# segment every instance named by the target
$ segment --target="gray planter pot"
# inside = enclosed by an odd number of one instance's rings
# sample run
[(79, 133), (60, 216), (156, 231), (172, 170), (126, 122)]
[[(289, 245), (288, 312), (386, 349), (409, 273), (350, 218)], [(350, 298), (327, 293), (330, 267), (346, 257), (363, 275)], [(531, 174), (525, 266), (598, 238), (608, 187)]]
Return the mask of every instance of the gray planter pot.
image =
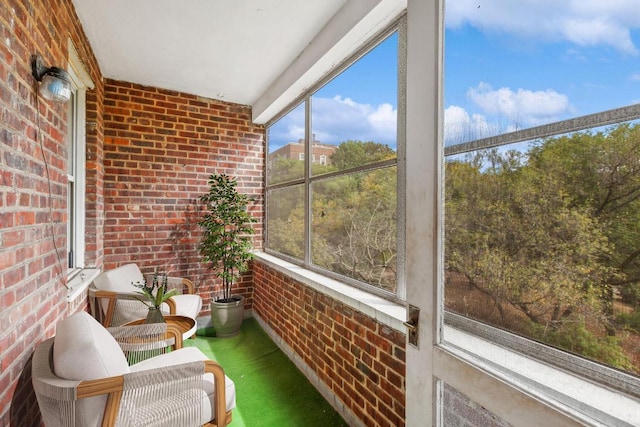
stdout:
[(241, 327), (244, 317), (244, 302), (245, 298), (242, 296), (235, 295), (231, 297), (232, 302), (225, 302), (211, 301), (211, 321), (216, 333), (216, 337), (230, 337), (236, 335), (240, 332)]

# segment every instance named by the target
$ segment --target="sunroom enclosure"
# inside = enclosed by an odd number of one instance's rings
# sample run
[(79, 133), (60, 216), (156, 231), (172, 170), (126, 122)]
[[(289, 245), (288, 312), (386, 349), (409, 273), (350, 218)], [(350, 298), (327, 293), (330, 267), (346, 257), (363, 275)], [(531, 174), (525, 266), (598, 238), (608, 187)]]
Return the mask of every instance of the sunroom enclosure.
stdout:
[[(205, 303), (199, 322), (208, 322), (209, 300), (220, 288), (200, 262), (197, 250), (200, 194), (205, 193), (208, 174), (222, 172), (237, 176), (240, 189), (256, 198), (249, 211), (256, 217), (256, 259), (236, 290), (246, 297), (246, 308), (351, 426), (502, 425), (640, 425), (638, 373), (623, 363), (614, 370), (556, 349), (542, 351), (523, 336), (506, 340), (504, 331), (473, 323), (472, 318), (492, 323), (464, 305), (464, 286), (489, 295), (486, 301), (512, 301), (505, 291), (467, 271), (490, 257), (493, 252), (476, 250), (473, 265), (470, 254), (446, 253), (458, 238), (469, 244), (487, 225), (472, 216), (472, 186), (485, 179), (499, 189), (486, 162), (454, 163), (446, 134), (445, 88), (450, 87), (445, 68), (445, 3), (438, 0), (346, 1), (300, 54), (250, 106), (104, 77), (86, 26), (75, 11), (83, 1), (0, 1), (0, 118), (0, 219), (0, 425), (35, 425), (39, 415), (29, 382), (29, 359), (36, 344), (54, 335), (56, 322), (88, 307), (86, 287), (99, 271), (134, 261), (147, 271), (160, 267), (174, 275), (191, 277)], [(384, 63), (395, 71), (395, 92), (376, 118), (395, 118), (391, 139), (383, 145), (354, 133), (342, 148), (369, 148), (372, 155), (354, 164), (332, 157), (344, 140), (330, 140), (315, 107), (328, 98), (353, 107), (359, 99), (328, 92), (332, 81), (338, 81), (345, 67), (364, 58), (389, 39), (394, 42), (396, 63)], [(40, 53), (50, 65), (62, 66), (73, 76), (73, 101), (61, 105), (41, 98), (31, 75), (30, 54)], [(274, 132), (282, 119), (297, 111), (304, 117), (297, 122), (299, 132), (283, 142), (301, 145), (283, 179), (270, 179)], [(376, 255), (345, 249), (346, 242), (364, 238), (373, 225), (383, 240)], [(420, 308), (417, 346), (407, 342), (407, 306)], [(488, 5), (448, 0), (448, 12), (484, 13)], [(608, 114), (614, 124), (638, 119), (637, 105)], [(638, 145), (628, 151), (626, 168), (637, 168)], [(451, 232), (445, 224), (458, 220), (472, 236)], [(451, 276), (467, 278), (450, 297)], [(337, 191), (343, 184), (357, 189), (361, 199)], [(563, 130), (530, 136), (534, 138), (561, 135)], [(480, 134), (468, 132), (466, 142), (480, 139)], [(284, 205), (286, 192), (299, 204)], [(476, 95), (487, 95), (486, 86), (476, 86)], [(335, 254), (344, 255), (350, 262), (338, 263)], [(456, 194), (459, 205), (452, 206), (449, 194)], [(340, 240), (340, 226), (351, 240)], [(628, 105), (618, 99), (611, 109)], [(509, 159), (493, 157), (501, 165)]]

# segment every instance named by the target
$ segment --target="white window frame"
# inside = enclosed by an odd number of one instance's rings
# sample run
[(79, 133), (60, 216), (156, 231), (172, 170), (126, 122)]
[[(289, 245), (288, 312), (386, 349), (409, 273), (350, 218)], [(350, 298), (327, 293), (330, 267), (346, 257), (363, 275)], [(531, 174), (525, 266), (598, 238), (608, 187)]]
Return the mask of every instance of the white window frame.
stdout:
[[(358, 50), (324, 78), (311, 87), (284, 110), (267, 123), (267, 129), (276, 122), (302, 104), (305, 110), (305, 152), (299, 154), (300, 160), (305, 160), (305, 177), (293, 181), (271, 185), (267, 181), (265, 206), (268, 206), (269, 191), (304, 183), (306, 194), (305, 219), (305, 236), (304, 261), (273, 250), (268, 247), (268, 211), (264, 227), (265, 245), (264, 252), (279, 257), (291, 263), (303, 266), (310, 271), (317, 272), (335, 280), (396, 303), (402, 303), (406, 295), (406, 286), (404, 278), (405, 230), (405, 199), (404, 195), (405, 169), (405, 117), (404, 119), (406, 96), (405, 92), (406, 82), (402, 77), (406, 72), (406, 15), (403, 14), (385, 29), (371, 38)], [(310, 202), (311, 182), (327, 179), (338, 176), (384, 168), (390, 166), (397, 166), (397, 258), (396, 291), (393, 293), (377, 287), (325, 269), (311, 263)], [(319, 176), (311, 176), (311, 163), (315, 161), (312, 144), (315, 136), (311, 131), (311, 99), (318, 90), (376, 47), (395, 32), (398, 32), (398, 80), (397, 155), (395, 159), (382, 161), (374, 164), (361, 166), (347, 171), (334, 172)], [(267, 136), (267, 151), (269, 142)], [(311, 156), (304, 155), (311, 152)]]
[(70, 58), (68, 72), (72, 82), (72, 94), (68, 110), (69, 114), (67, 136), (68, 146), (67, 160), (71, 165), (67, 172), (68, 182), (73, 183), (73, 194), (66, 196), (70, 209), (67, 227), (68, 231), (67, 240), (68, 248), (67, 252), (68, 268), (68, 275), (72, 275), (78, 270), (83, 268), (85, 263), (85, 226), (86, 164), (86, 94), (87, 86), (81, 76), (81, 71), (77, 68), (82, 67)]
[(86, 235), (85, 231), (86, 215), (86, 92), (95, 87), (72, 42), (68, 39), (68, 50), (69, 54), (67, 71), (72, 81), (72, 96), (68, 110), (73, 116), (68, 118), (67, 138), (71, 140), (71, 151), (67, 153), (67, 160), (73, 162), (72, 170), (68, 172), (68, 180), (73, 183), (74, 190), (73, 199), (67, 199), (74, 201), (67, 223), (67, 248), (73, 250), (73, 265), (69, 267), (69, 256), (67, 251), (67, 302), (72, 302), (86, 289), (93, 279), (100, 271), (95, 268), (87, 268), (85, 256)]

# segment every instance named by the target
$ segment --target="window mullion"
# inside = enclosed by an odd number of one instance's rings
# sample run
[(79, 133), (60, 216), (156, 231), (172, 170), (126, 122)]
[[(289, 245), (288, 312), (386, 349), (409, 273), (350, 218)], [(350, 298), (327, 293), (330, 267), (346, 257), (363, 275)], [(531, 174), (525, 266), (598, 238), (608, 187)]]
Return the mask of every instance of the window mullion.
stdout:
[(311, 222), (312, 218), (311, 214), (312, 206), (310, 183), (311, 167), (311, 131), (312, 127), (311, 120), (311, 97), (307, 95), (305, 102), (305, 146), (304, 150), (305, 154), (304, 159), (305, 202), (305, 211), (304, 234), (304, 264), (308, 266), (311, 265)]
[(398, 49), (397, 53), (398, 57), (397, 72), (397, 124), (396, 128), (397, 136), (397, 210), (398, 214), (396, 227), (397, 233), (397, 271), (396, 276), (397, 284), (396, 295), (401, 300), (406, 300), (405, 260), (406, 256), (406, 136), (406, 91), (407, 83), (406, 79), (407, 71), (407, 25), (406, 16), (398, 23)]

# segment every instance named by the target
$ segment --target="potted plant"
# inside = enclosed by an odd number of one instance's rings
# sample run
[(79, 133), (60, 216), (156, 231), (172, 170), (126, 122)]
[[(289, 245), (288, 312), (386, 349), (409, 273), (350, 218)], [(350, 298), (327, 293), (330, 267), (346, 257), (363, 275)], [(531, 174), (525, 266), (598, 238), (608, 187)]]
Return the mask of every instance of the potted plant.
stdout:
[(222, 296), (211, 300), (211, 311), (212, 323), (218, 337), (226, 337), (236, 335), (240, 330), (244, 316), (244, 296), (232, 295), (232, 287), (237, 281), (240, 275), (248, 269), (248, 262), (253, 258), (251, 237), (253, 230), (251, 224), (257, 221), (248, 211), (248, 204), (253, 200), (248, 195), (238, 193), (236, 179), (224, 174), (212, 174), (209, 178), (209, 191), (199, 198), (204, 205), (207, 211), (198, 223), (203, 231), (199, 247), (199, 251), (208, 267), (214, 271), (216, 276), (222, 280)]
[[(161, 274), (156, 271), (153, 276), (151, 285), (148, 284), (146, 277), (142, 279), (144, 283), (136, 282), (132, 284), (141, 290), (137, 293), (142, 294), (143, 298), (136, 298), (149, 307), (149, 311), (145, 323), (161, 323), (165, 321), (161, 311), (161, 304), (178, 293), (176, 289), (167, 290), (168, 278), (166, 274)], [(162, 276), (162, 282), (159, 281), (159, 276)]]

